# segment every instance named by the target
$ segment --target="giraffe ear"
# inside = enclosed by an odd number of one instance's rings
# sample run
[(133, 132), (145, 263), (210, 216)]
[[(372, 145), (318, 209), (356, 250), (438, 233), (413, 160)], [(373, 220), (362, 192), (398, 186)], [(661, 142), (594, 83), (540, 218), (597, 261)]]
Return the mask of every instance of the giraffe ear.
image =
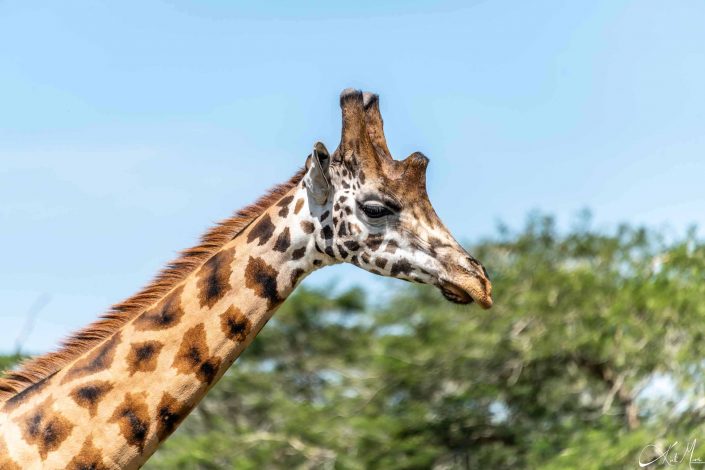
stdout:
[(330, 155), (324, 144), (320, 142), (315, 143), (312, 153), (308, 158), (307, 166), (308, 170), (304, 179), (310, 195), (317, 204), (322, 205), (327, 201), (331, 187), (328, 178), (328, 171), (330, 160)]

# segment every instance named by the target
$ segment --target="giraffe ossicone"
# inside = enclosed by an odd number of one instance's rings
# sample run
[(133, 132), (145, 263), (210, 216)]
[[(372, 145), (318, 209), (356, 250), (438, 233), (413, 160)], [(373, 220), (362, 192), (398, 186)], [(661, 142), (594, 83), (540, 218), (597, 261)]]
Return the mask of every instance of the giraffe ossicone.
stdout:
[(252, 340), (300, 281), (312, 271), (331, 264), (349, 262), (372, 273), (437, 286), (448, 300), (464, 305), (474, 301), (485, 309), (492, 306), (491, 283), (483, 266), (460, 246), (437, 216), (426, 194), (425, 174), (429, 159), (417, 152), (400, 161), (394, 160), (386, 143), (377, 95), (350, 89), (341, 92), (342, 128), (340, 143), (332, 155), (320, 141), (315, 144), (302, 169), (288, 181), (206, 233), (199, 245), (186, 251), (162, 271), (151, 284), (66, 341), (61, 349), (29, 361), (0, 380), (0, 468), (139, 468), (187, 416)]

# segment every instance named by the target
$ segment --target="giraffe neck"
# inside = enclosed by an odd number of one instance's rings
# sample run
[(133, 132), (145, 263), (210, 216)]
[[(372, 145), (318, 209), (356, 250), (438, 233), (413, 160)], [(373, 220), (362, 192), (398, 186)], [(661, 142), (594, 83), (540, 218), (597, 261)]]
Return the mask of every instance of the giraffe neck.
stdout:
[(248, 345), (302, 278), (312, 271), (334, 261), (317, 249), (318, 219), (311, 216), (304, 184), (299, 183), (178, 284), (158, 302), (135, 317), (101, 343), (79, 356), (65, 367), (4, 404), (0, 417), (0, 468), (11, 468), (13, 462), (25, 468), (137, 468), (155, 451), (160, 442), (170, 435)]

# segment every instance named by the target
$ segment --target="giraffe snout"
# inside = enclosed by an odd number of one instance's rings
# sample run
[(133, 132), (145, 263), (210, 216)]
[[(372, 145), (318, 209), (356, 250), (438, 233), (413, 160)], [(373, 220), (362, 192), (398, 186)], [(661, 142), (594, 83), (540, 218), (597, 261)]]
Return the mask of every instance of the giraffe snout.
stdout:
[(467, 304), (473, 302), (477, 302), (482, 308), (487, 309), (491, 308), (493, 304), (492, 293), (492, 285), (487, 272), (483, 265), (470, 255), (461, 257), (461, 262), (451, 263), (447, 270), (447, 275), (440, 279), (439, 287), (444, 296), (450, 301), (461, 304)]

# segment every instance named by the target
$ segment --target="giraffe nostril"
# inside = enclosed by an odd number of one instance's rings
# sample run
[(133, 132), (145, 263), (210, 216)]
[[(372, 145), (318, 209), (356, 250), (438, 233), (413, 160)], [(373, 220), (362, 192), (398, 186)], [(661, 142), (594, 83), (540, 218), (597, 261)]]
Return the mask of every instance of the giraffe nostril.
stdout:
[(472, 265), (480, 265), (479, 261), (473, 257), (471, 256), (467, 256), (466, 258), (468, 262)]
[(485, 277), (489, 282), (490, 278), (490, 277), (485, 267), (478, 260), (473, 257), (468, 255), (466, 259), (469, 263), (473, 267), (481, 269)]
[(491, 280), (489, 275), (486, 269), (483, 265), (480, 265), (485, 276), (488, 281), (490, 281)]

